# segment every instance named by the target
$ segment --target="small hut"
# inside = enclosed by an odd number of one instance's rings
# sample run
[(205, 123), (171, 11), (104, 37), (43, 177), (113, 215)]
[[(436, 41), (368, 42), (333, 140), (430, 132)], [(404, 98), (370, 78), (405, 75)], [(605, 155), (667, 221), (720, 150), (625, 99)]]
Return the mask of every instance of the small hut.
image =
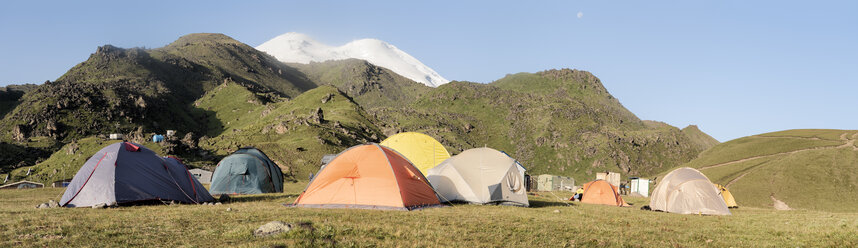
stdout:
[(45, 184), (35, 182), (27, 181), (20, 181), (18, 182), (12, 183), (1, 186), (0, 185), (0, 189), (22, 189), (39, 188), (43, 188)]
[(615, 186), (619, 187), (620, 185), (621, 176), (620, 173), (612, 172), (600, 172), (596, 174), (596, 180), (604, 180)]
[(630, 178), (630, 189), (629, 194), (634, 194), (636, 193), (643, 197), (649, 197), (649, 189), (650, 181), (651, 180), (642, 178), (641, 178), (634, 177)]
[(201, 183), (206, 184), (210, 184), (212, 179), (213, 172), (210, 171), (197, 168), (193, 168), (195, 169), (190, 169), (189, 172)]
[(575, 180), (570, 177), (559, 176), (555, 175), (544, 174), (537, 176), (537, 191), (555, 191), (566, 190), (571, 191), (575, 189)]
[(70, 183), (72, 179), (65, 179), (63, 180), (55, 181), (50, 185), (53, 187), (67, 187)]

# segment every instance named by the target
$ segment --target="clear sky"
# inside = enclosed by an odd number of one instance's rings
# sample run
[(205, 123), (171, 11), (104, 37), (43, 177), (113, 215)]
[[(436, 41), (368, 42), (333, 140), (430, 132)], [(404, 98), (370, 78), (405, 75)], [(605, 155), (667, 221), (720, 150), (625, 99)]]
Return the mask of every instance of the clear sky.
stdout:
[(789, 1), (678, 0), (666, 1), (426, 1), (420, 3), (402, 3), (398, 1), (240, 1), (151, 1), (143, 3), (68, 1), (0, 1), (0, 84), (39, 83), (57, 78), (74, 65), (85, 60), (100, 45), (153, 48), (163, 46), (185, 34), (200, 32), (220, 32), (253, 46), (286, 32), (301, 32), (329, 45), (341, 45), (353, 39), (376, 38), (389, 42), (420, 60), (448, 79), (481, 82), (490, 82), (510, 73), (539, 71), (554, 68), (576, 68), (590, 71), (600, 78), (609, 91), (640, 118), (662, 121), (678, 127), (694, 124), (720, 141), (767, 132), (800, 128), (858, 129), (858, 1)]

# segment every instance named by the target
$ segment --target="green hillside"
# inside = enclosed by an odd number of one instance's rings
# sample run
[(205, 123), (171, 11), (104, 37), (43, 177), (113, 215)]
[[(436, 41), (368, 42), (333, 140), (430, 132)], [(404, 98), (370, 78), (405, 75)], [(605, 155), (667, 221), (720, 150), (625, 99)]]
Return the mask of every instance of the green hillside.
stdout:
[(38, 85), (30, 84), (23, 85), (8, 85), (4, 87), (0, 87), (0, 118), (13, 109), (19, 104), (19, 101), (24, 94), (36, 88)]
[(403, 131), (420, 131), (437, 138), (455, 154), (469, 148), (488, 146), (507, 152), (524, 164), (531, 174), (549, 173), (570, 176), (583, 180), (591, 180), (596, 172), (611, 171), (640, 176), (651, 175), (694, 158), (704, 149), (697, 145), (677, 128), (667, 125), (648, 125), (626, 109), (604, 89), (599, 80), (588, 72), (564, 69), (511, 75), (490, 84), (462, 82), (452, 82), (432, 90), (409, 105), (398, 107), (372, 108), (368, 110), (381, 120), (381, 128), (388, 135)]
[(21, 140), (26, 137), (47, 136), (66, 142), (92, 135), (108, 132), (128, 133), (142, 126), (147, 130), (162, 132), (167, 129), (189, 132), (199, 130), (207, 121), (202, 117), (194, 115), (192, 103), (208, 91), (225, 81), (235, 81), (261, 93), (291, 97), (316, 86), (298, 72), (264, 53), (221, 34), (193, 34), (182, 37), (166, 47), (155, 49), (119, 48), (108, 45), (100, 47), (85, 61), (77, 65), (53, 82), (47, 82), (23, 96), (19, 105), (0, 121), (0, 130), (21, 130), (18, 138), (11, 131), (2, 136), (0, 140)]
[(376, 66), (364, 60), (352, 59), (305, 64), (289, 63), (288, 65), (294, 67), (313, 81), (320, 85), (332, 85), (354, 98), (355, 101), (366, 108), (400, 105), (404, 103), (409, 103), (431, 90), (428, 86), (413, 81), (382, 67)]
[(63, 149), (72, 144), (84, 145), (111, 133), (121, 133), (143, 142), (153, 134), (175, 129), (178, 133), (159, 149), (163, 155), (177, 155), (191, 165), (211, 168), (224, 156), (242, 146), (255, 146), (265, 151), (288, 174), (300, 179), (318, 170), (321, 157), (361, 143), (382, 141), (385, 137), (404, 131), (424, 132), (436, 138), (455, 154), (466, 149), (487, 146), (503, 150), (525, 164), (531, 174), (549, 173), (575, 177), (582, 181), (591, 179), (597, 171), (619, 171), (625, 176), (648, 176), (689, 161), (711, 145), (713, 139), (695, 128), (680, 129), (663, 123), (640, 120), (607, 91), (598, 78), (588, 72), (568, 69), (513, 74), (489, 84), (454, 82), (433, 89), (365, 61), (355, 59), (305, 64), (285, 64), (223, 34), (189, 34), (162, 48), (149, 49), (102, 46), (85, 61), (75, 66), (57, 80), (40, 85), (21, 96), (0, 122), (0, 146), (4, 147), (0, 161), (0, 174), (17, 168), (16, 178), (24, 166), (40, 173), (27, 179), (44, 181), (56, 179), (56, 170), (80, 165), (91, 149), (81, 150), (80, 158), (70, 159)]
[(785, 203), (791, 208), (830, 211), (857, 211), (858, 207), (854, 204), (858, 199), (858, 176), (855, 172), (858, 168), (858, 147), (854, 144), (858, 136), (858, 130), (788, 130), (745, 137), (720, 144), (702, 153), (700, 157), (686, 164), (686, 166), (698, 168), (714, 182), (728, 186), (740, 206), (772, 208), (776, 199)]
[(702, 131), (695, 125), (690, 125), (680, 130), (696, 144), (704, 150), (708, 149), (720, 144), (720, 142)]
[[(249, 95), (248, 91), (243, 92), (239, 85), (227, 84), (219, 91), (215, 91), (211, 97), (205, 97), (198, 102), (200, 106), (235, 106), (223, 109), (212, 108), (218, 117), (227, 127), (220, 135), (200, 141), (200, 146), (219, 155), (226, 155), (242, 146), (254, 146), (261, 149), (282, 168), (286, 174), (303, 178), (318, 171), (320, 158), (326, 154), (338, 153), (345, 148), (368, 142), (378, 142), (384, 137), (375, 125), (375, 119), (365, 113), (361, 107), (333, 86), (322, 86), (306, 92), (291, 100), (263, 105), (251, 106), (244, 99), (235, 96)], [(219, 99), (234, 100), (226, 104), (209, 101)]]

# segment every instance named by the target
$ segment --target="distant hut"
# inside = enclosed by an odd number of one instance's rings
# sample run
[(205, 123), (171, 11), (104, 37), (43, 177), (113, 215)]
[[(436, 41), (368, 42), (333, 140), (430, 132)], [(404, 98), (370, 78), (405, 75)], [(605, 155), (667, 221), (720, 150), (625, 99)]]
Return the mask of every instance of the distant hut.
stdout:
[(615, 186), (619, 187), (620, 185), (621, 177), (620, 173), (612, 172), (600, 172), (596, 174), (596, 180), (600, 180), (598, 179), (604, 180), (610, 183)]
[(570, 177), (559, 176), (555, 175), (544, 174), (537, 176), (537, 191), (556, 191), (565, 190), (570, 191), (574, 189), (575, 181), (574, 179)]
[(650, 181), (651, 180), (642, 178), (641, 178), (634, 177), (630, 178), (630, 190), (629, 194), (631, 195), (636, 194), (640, 194), (640, 196), (645, 197), (649, 197), (649, 189)]
[(20, 182), (11, 183), (6, 185), (0, 186), (0, 189), (22, 189), (39, 188), (43, 188), (45, 184), (35, 182), (27, 181), (18, 181)]
[(209, 184), (211, 183), (212, 177), (213, 172), (206, 170), (196, 168), (194, 169), (189, 170), (189, 171), (200, 183)]
[(72, 179), (65, 179), (63, 180), (55, 181), (51, 184), (53, 188), (54, 187), (67, 187), (70, 183)]

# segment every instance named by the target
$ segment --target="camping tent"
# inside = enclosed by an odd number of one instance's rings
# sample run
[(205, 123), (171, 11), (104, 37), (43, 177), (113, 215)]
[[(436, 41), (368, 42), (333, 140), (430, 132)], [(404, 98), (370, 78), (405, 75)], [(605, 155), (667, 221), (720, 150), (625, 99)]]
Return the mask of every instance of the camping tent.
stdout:
[(657, 183), (656, 187), (652, 193), (650, 204), (650, 209), (674, 213), (689, 214), (724, 215), (731, 214), (723, 199), (718, 193), (716, 188), (707, 177), (695, 169), (687, 167), (683, 167), (672, 171)]
[(67, 188), (60, 202), (61, 206), (74, 207), (82, 207), (100, 204), (113, 205), (119, 203), (137, 202), (151, 200), (172, 200), (187, 203), (195, 203), (213, 201), (212, 197), (205, 189), (177, 159), (159, 157), (152, 151), (138, 144), (127, 142), (122, 142), (108, 145), (89, 158), (76, 174)]
[(725, 187), (719, 184), (715, 184), (716, 188), (720, 189), (719, 190), (719, 193), (722, 197), (724, 199), (725, 203), (728, 207), (729, 208), (738, 208), (738, 206), (734, 198), (729, 190)]
[(419, 169), (421, 173), (426, 174), (427, 170), (439, 164), (450, 157), (450, 155), (442, 144), (430, 136), (416, 132), (404, 132), (389, 137), (379, 144), (391, 148), (402, 155), (411, 162)]
[(444, 161), (427, 172), (427, 177), (443, 201), (459, 201), (480, 204), (496, 204), (520, 206), (529, 206), (524, 184), (523, 167), (518, 166), (515, 160), (505, 154), (490, 148), (473, 148), (465, 151)]
[(279, 167), (266, 155), (261, 151), (252, 147), (246, 147), (240, 149), (221, 160), (213, 173), (210, 192), (213, 194), (251, 194), (283, 192), (283, 174)]
[(619, 194), (618, 187), (604, 180), (599, 179), (587, 183), (583, 185), (584, 191), (581, 201), (582, 203), (597, 204), (619, 206), (628, 206)]
[(367, 144), (352, 147), (341, 153), (329, 163), (321, 168), (302, 194), (297, 198), (293, 205), (299, 207), (336, 208), (354, 208), (408, 210), (440, 205), (439, 199), (424, 176), (406, 159), (392, 149), (376, 144)]

